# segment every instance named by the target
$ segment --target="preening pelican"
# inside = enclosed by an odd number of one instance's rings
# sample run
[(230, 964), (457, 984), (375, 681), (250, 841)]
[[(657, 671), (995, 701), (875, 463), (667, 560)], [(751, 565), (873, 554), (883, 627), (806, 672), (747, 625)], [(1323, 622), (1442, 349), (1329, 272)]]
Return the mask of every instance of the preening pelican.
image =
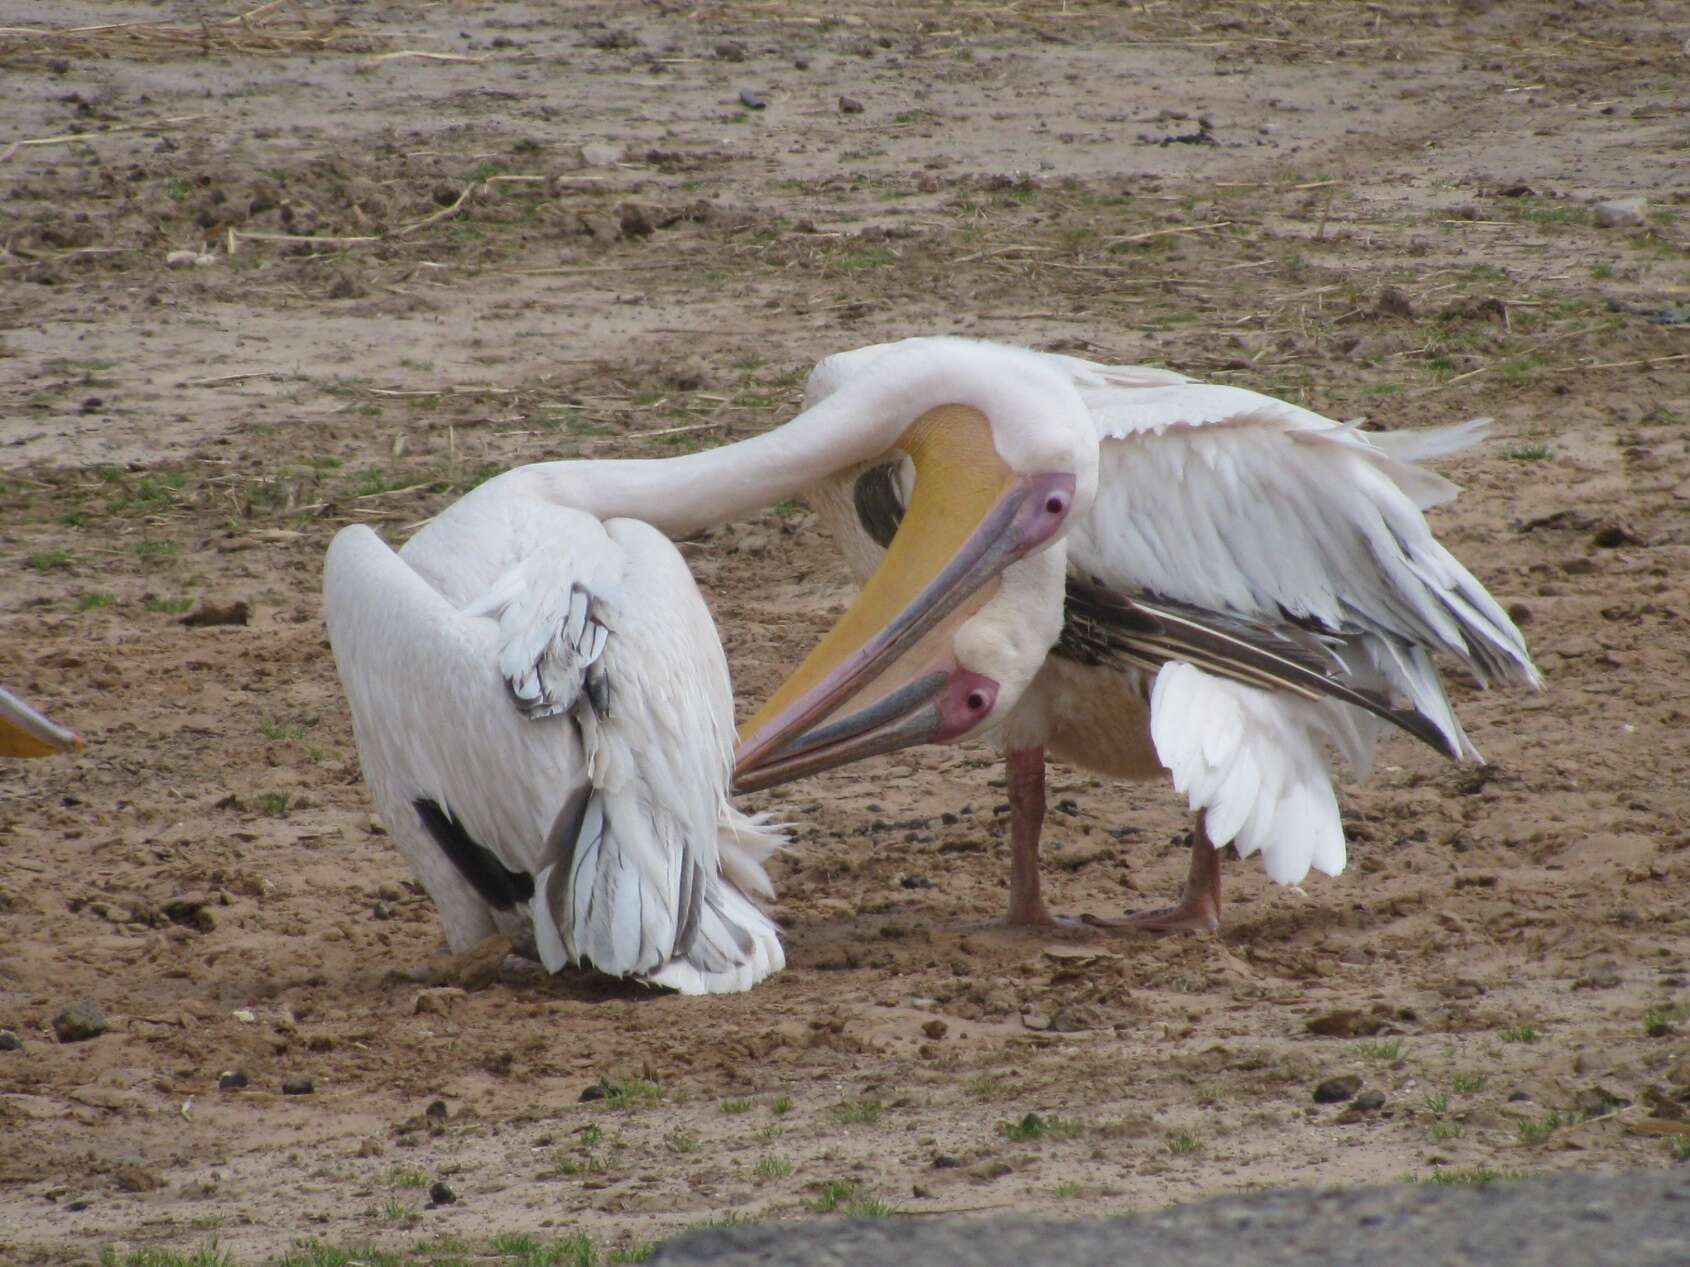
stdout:
[(897, 456), (923, 473), (882, 561), (839, 623), (748, 725), (737, 755), (740, 777), (775, 782), (914, 743), (952, 741), (976, 732), (1027, 686), (1059, 628), (1061, 557), (1040, 553), (1096, 482), (1084, 408), (1071, 382), (1031, 355), (1007, 358), (959, 343), (935, 354), (888, 355), (876, 375), (844, 386), (781, 428), (718, 450), (655, 461), (555, 462), (517, 468), (481, 485), (425, 526), (396, 554), (366, 527), (347, 527), (332, 542), (325, 568), (325, 615), (366, 778), (393, 840), (439, 908), (450, 947), (460, 953), (498, 930), (532, 946), (549, 971), (572, 961), (692, 992), (744, 989), (784, 965), (776, 927), (751, 899), (770, 890), (761, 864), (781, 837), (727, 804), (734, 739), (727, 669), (705, 606), (670, 538), (768, 507), (840, 469)]
[[(1365, 778), (1379, 733), (1398, 726), (1455, 760), (1480, 758), (1453, 714), (1430, 653), (1452, 655), (1480, 681), (1542, 685), (1519, 631), (1485, 589), (1433, 536), (1421, 512), (1456, 495), (1456, 486), (1414, 464), (1471, 444), (1480, 428), (1473, 424), (1418, 433), (1367, 433), (1245, 389), (1199, 383), (1174, 373), (975, 344), (1020, 365), (1032, 354), (1079, 392), (1097, 471), (1095, 496), (1077, 503), (1050, 555), (1062, 553), (1066, 572), (1058, 637), (1026, 692), (1001, 702), (993, 723), (1007, 756), (1011, 825), (1010, 924), (1054, 923), (1041, 898), (1038, 869), (1046, 752), (1087, 769), (1134, 779), (1169, 773), (1195, 813), (1191, 870), (1178, 906), (1095, 922), (1161, 929), (1218, 927), (1222, 905), (1216, 846), (1232, 843), (1243, 857), (1259, 851), (1272, 879), (1297, 884), (1311, 868), (1336, 875), (1346, 863), (1345, 842), (1326, 751), (1334, 747)], [(917, 465), (894, 455), (835, 472), (809, 496), (859, 578), (873, 574), (885, 543), (903, 541), (924, 476)], [(812, 409), (872, 378), (891, 357), (950, 356), (954, 339), (913, 339), (837, 354), (819, 363), (807, 387)]]
[(83, 742), (78, 735), (61, 727), (4, 688), (0, 688), (0, 756), (20, 758), (41, 757), (83, 748)]

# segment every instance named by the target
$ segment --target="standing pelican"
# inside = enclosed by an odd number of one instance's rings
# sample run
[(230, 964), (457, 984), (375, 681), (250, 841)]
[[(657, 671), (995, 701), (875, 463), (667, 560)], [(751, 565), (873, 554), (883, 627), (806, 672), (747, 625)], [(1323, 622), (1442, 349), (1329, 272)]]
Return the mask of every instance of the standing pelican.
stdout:
[(1031, 354), (1008, 358), (959, 343), (935, 354), (889, 355), (874, 377), (845, 386), (776, 431), (717, 450), (656, 461), (556, 462), (517, 468), (481, 485), (430, 522), (396, 554), (365, 526), (347, 527), (332, 542), (325, 568), (325, 615), (367, 783), (393, 839), (440, 910), (449, 946), (460, 953), (497, 931), (531, 944), (549, 971), (575, 961), (694, 993), (744, 989), (784, 964), (776, 927), (750, 898), (770, 891), (762, 863), (781, 837), (728, 805), (734, 738), (727, 670), (707, 611), (679, 555), (663, 536), (682, 536), (781, 501), (836, 470), (898, 455), (924, 474), (881, 564), (836, 626), (750, 724), (738, 760), (774, 782), (913, 743), (958, 740), (986, 725), (1028, 684), (1059, 629), (1061, 557), (1039, 554), (1096, 482), (1084, 408), (1071, 382)]
[(0, 756), (20, 758), (40, 757), (83, 748), (83, 742), (78, 735), (61, 727), (4, 688), (0, 688)]
[[(1218, 927), (1222, 906), (1216, 847), (1232, 843), (1243, 857), (1259, 851), (1271, 878), (1291, 885), (1313, 868), (1336, 875), (1345, 865), (1345, 843), (1326, 748), (1336, 748), (1364, 778), (1382, 729), (1399, 726), (1452, 759), (1480, 759), (1452, 711), (1429, 653), (1453, 655), (1479, 680), (1542, 685), (1517, 628), (1479, 582), (1433, 538), (1421, 512), (1456, 495), (1455, 485), (1413, 464), (1470, 444), (1475, 425), (1414, 434), (1368, 434), (1293, 405), (1239, 388), (1202, 384), (1168, 371), (1043, 354), (1042, 361), (1080, 393), (1097, 468), (1096, 496), (1075, 507), (1055, 551), (1066, 552), (1059, 638), (1029, 688), (995, 719), (1007, 758), (1011, 824), (1010, 924), (1053, 924), (1039, 893), (1038, 846), (1044, 811), (1045, 753), (1116, 777), (1149, 778), (1168, 771), (1196, 814), (1190, 871), (1182, 900), (1175, 907), (1093, 922), (1161, 929)], [(904, 537), (923, 475), (894, 454), (834, 472), (810, 497), (858, 577), (872, 574), (885, 542)], [(954, 339), (913, 339), (837, 354), (819, 363), (807, 387), (813, 408), (879, 374), (890, 357), (950, 356)], [(990, 349), (1019, 364), (1029, 352)]]

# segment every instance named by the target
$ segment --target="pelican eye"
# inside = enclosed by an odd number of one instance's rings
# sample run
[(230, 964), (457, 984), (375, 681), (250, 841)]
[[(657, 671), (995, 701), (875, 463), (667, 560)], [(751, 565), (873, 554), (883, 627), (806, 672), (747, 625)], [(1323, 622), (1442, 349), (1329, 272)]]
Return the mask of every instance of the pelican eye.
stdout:
[(1047, 498), (1044, 508), (1050, 515), (1061, 515), (1067, 508), (1067, 500), (1060, 494), (1053, 494)]
[(988, 706), (988, 701), (984, 691), (975, 690), (970, 692), (966, 698), (966, 705), (970, 711), (977, 712), (984, 710)]

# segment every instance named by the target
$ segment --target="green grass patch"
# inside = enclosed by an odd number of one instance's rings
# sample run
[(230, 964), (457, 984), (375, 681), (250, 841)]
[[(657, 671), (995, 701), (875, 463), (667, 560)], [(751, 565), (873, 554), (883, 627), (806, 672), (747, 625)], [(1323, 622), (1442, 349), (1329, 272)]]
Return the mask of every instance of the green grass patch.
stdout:
[(760, 1156), (753, 1167), (753, 1174), (760, 1179), (775, 1179), (788, 1177), (795, 1171), (794, 1163), (786, 1157), (773, 1153)]
[(25, 561), (27, 567), (38, 572), (46, 572), (70, 567), (75, 561), (75, 557), (70, 551), (62, 549), (52, 549), (31, 553)]
[(825, 1180), (813, 1186), (817, 1195), (807, 1206), (816, 1213), (841, 1213), (848, 1218), (877, 1218), (889, 1216), (895, 1212), (887, 1202), (866, 1193), (858, 1180)]
[(664, 1093), (660, 1085), (647, 1079), (636, 1077), (600, 1081), (605, 1094), (599, 1103), (605, 1109), (621, 1111), (631, 1111), (656, 1107), (664, 1100)]
[(102, 590), (84, 592), (77, 600), (77, 611), (84, 611), (111, 606), (116, 601), (115, 597), (111, 592)]
[(1468, 1167), (1436, 1167), (1421, 1181), (1434, 1184), (1464, 1186), (1485, 1186), (1499, 1182), (1517, 1181), (1531, 1177), (1533, 1172), (1513, 1169), (1497, 1170), (1483, 1166), (1476, 1165)]
[(289, 795), (282, 793), (262, 793), (257, 800), (257, 805), (261, 813), (273, 817), (284, 817), (288, 811), (290, 800)]
[(1668, 1036), (1676, 1032), (1679, 1024), (1690, 1018), (1690, 1005), (1678, 1005), (1674, 1006), (1656, 1006), (1646, 1009), (1643, 1015), (1642, 1023), (1645, 1036), (1653, 1038)]
[(1576, 1124), (1582, 1118), (1576, 1113), (1566, 1113), (1558, 1111), (1552, 1111), (1537, 1118), (1516, 1120), (1516, 1127), (1521, 1143), (1526, 1146), (1535, 1146), (1544, 1142), (1557, 1130), (1565, 1126)]
[(1348, 1050), (1357, 1057), (1382, 1063), (1391, 1064), (1403, 1059), (1406, 1053), (1405, 1044), (1399, 1039), (1358, 1042), (1351, 1044)]
[(1542, 1035), (1540, 1030), (1532, 1024), (1521, 1024), (1503, 1029), (1500, 1033), (1500, 1037), (1503, 1042), (1523, 1044), (1533, 1044), (1541, 1040)]
[(731, 1098), (722, 1101), (720, 1105), (721, 1112), (727, 1115), (739, 1115), (749, 1112), (753, 1106), (753, 1101), (748, 1098)]
[(833, 1107), (832, 1114), (834, 1121), (841, 1125), (872, 1125), (878, 1122), (882, 1109), (881, 1102), (875, 1098), (838, 1104)]
[(1019, 1142), (1040, 1139), (1047, 1137), (1067, 1139), (1077, 1137), (1084, 1130), (1079, 1122), (1054, 1116), (1046, 1118), (1035, 1112), (1029, 1112), (1017, 1121), (1004, 1123), (1001, 1128), (1008, 1139)]
[(1165, 1139), (1165, 1146), (1170, 1153), (1180, 1156), (1186, 1156), (1196, 1153), (1202, 1146), (1200, 1141), (1196, 1135), (1188, 1131), (1181, 1130), (1168, 1133)]
[(120, 1254), (112, 1246), (101, 1246), (96, 1256), (101, 1267), (235, 1267), (235, 1260), (225, 1251), (220, 1248), (215, 1238), (211, 1238), (195, 1249), (185, 1252), (159, 1247), (139, 1247)]
[(1451, 1087), (1454, 1092), (1464, 1094), (1470, 1094), (1478, 1092), (1485, 1084), (1485, 1074), (1478, 1072), (1457, 1072), (1451, 1076)]
[(193, 599), (184, 597), (164, 597), (149, 595), (143, 600), (146, 610), (157, 613), (168, 614), (181, 614), (187, 612), (193, 605)]

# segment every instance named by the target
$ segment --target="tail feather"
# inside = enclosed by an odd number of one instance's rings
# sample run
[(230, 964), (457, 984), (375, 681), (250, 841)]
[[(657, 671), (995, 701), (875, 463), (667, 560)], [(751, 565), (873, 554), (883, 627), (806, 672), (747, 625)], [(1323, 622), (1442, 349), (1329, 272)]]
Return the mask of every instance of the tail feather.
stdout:
[(679, 826), (638, 803), (609, 805), (603, 792), (593, 788), (559, 814), (547, 851), (555, 860), (539, 873), (530, 910), (537, 950), (548, 972), (585, 960), (602, 973), (634, 976), (690, 994), (741, 991), (785, 966), (778, 928), (746, 893), (773, 894), (763, 863), (786, 840), (783, 830), (727, 806), (718, 828), (719, 869), (711, 871), (681, 834)]
[(1321, 739), (1346, 747), (1348, 738), (1332, 727), (1336, 711), (1328, 704), (1272, 695), (1245, 684), (1208, 675), (1187, 662), (1163, 665), (1151, 691), (1151, 732), (1158, 756), (1193, 809), (1204, 813), (1206, 833), (1216, 846), (1232, 843), (1243, 857), (1260, 851), (1269, 877), (1283, 884), (1300, 883), (1311, 867), (1335, 876), (1345, 866), (1345, 845), (1341, 820)]

